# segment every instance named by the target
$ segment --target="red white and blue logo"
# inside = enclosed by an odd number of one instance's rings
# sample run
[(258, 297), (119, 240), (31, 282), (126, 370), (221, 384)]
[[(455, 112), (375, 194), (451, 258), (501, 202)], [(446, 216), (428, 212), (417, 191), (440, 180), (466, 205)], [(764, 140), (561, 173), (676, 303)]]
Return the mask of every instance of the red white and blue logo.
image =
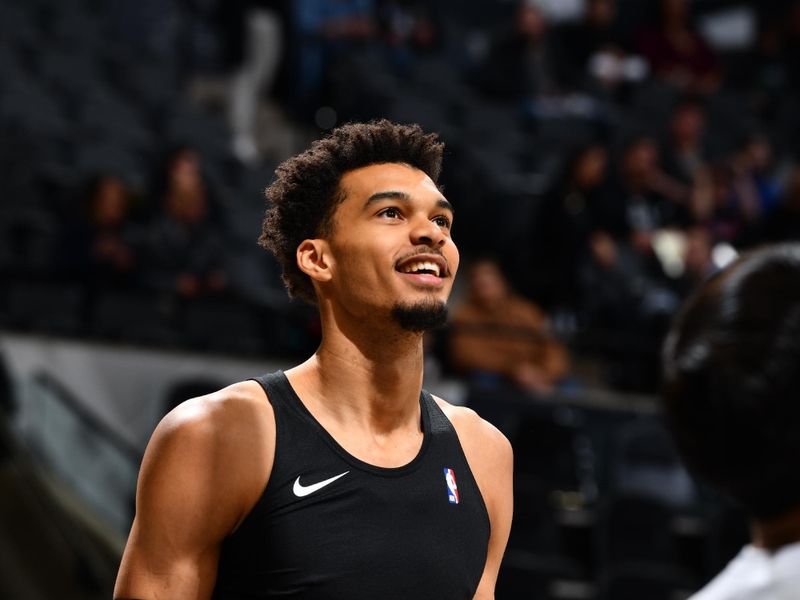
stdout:
[(450, 468), (444, 468), (444, 472), (448, 493), (448, 499), (451, 504), (459, 504), (459, 494), (458, 490), (454, 471)]

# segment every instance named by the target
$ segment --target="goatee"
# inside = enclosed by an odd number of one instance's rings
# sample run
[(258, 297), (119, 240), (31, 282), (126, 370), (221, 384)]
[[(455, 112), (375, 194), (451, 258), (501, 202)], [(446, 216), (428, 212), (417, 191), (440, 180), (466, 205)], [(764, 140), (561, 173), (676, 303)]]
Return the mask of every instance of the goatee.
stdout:
[(421, 333), (442, 327), (446, 324), (448, 313), (446, 303), (436, 300), (422, 301), (409, 305), (396, 304), (391, 313), (394, 320), (405, 330), (418, 333)]

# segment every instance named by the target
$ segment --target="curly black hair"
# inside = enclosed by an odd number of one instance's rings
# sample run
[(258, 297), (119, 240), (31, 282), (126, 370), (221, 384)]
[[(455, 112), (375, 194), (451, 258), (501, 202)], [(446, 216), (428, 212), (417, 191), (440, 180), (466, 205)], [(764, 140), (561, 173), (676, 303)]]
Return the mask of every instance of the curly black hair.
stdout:
[(444, 145), (434, 133), (426, 133), (417, 125), (401, 125), (383, 119), (366, 123), (349, 123), (331, 131), (329, 135), (316, 141), (305, 151), (283, 162), (276, 170), (276, 178), (266, 191), (268, 206), (258, 243), (273, 252), (282, 267), (282, 276), (290, 297), (298, 297), (316, 305), (316, 295), (310, 278), (299, 269), (296, 260), (296, 251), (302, 240), (331, 235), (333, 228), (333, 216), (336, 206), (345, 198), (339, 184), (345, 172), (378, 163), (398, 163), (407, 164), (424, 172), (436, 183), (440, 173)]

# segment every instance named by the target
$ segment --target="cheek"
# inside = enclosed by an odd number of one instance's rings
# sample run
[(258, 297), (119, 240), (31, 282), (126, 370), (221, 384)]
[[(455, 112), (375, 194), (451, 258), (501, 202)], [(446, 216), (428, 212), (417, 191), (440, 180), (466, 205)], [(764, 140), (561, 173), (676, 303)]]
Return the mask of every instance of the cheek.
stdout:
[(388, 272), (390, 267), (386, 267), (387, 250), (376, 243), (365, 243), (366, 238), (354, 239), (344, 244), (339, 245), (335, 250), (334, 254), (337, 278), (342, 281), (342, 285), (347, 286), (349, 282), (356, 282), (361, 281), (365, 283), (380, 277), (384, 270)]
[(448, 249), (445, 251), (445, 255), (448, 261), (453, 277), (456, 275), (460, 262), (460, 254), (457, 247), (453, 241), (451, 240), (448, 245)]

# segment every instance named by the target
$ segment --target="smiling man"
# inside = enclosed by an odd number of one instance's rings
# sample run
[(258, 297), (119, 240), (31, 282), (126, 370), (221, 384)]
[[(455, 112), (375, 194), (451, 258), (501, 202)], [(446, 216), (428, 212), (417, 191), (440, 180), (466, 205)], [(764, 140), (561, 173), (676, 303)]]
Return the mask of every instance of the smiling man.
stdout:
[(345, 125), (281, 165), (267, 193), (269, 204), (260, 241), (279, 258), (288, 292), (318, 306), (323, 334), (319, 350), (300, 366), (233, 385), (209, 396), (188, 400), (165, 417), (154, 433), (143, 460), (137, 493), (137, 512), (117, 580), (115, 598), (316, 599), (491, 599), (510, 528), (512, 512), (512, 452), (504, 436), (469, 409), (454, 407), (424, 391), (422, 334), (446, 321), (446, 303), (460, 259), (451, 235), (453, 209), (436, 184), (441, 165), (442, 143), (419, 127), (382, 122)]

